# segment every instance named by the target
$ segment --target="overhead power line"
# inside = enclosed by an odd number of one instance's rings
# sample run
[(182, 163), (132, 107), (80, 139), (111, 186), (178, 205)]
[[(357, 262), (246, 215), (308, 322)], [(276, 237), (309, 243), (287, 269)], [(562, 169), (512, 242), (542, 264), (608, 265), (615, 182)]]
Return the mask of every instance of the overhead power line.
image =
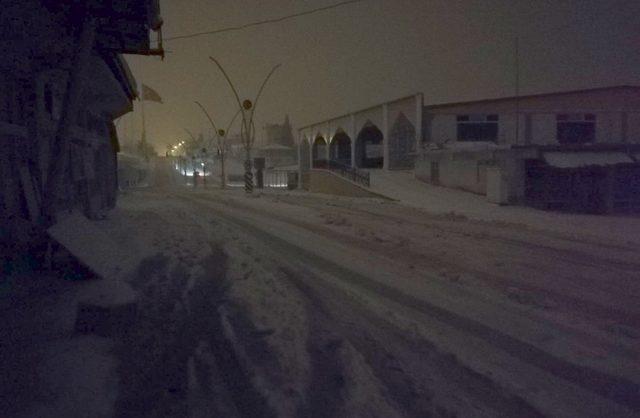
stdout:
[(347, 0), (327, 6), (309, 10), (302, 12), (265, 20), (253, 22), (246, 24), (202, 32), (165, 38), (164, 41), (170, 41), (193, 38), (202, 36), (219, 34), (227, 32), (243, 30), (249, 28), (263, 25), (277, 23), (317, 13), (326, 11), (340, 7), (365, 1), (366, 0)]

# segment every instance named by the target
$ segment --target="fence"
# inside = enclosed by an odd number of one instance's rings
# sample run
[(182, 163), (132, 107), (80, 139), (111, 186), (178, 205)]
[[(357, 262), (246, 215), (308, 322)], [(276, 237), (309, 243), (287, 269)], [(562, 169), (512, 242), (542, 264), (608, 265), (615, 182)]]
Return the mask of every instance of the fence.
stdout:
[(284, 170), (264, 170), (264, 178), (263, 180), (265, 188), (290, 188), (288, 189), (296, 188), (298, 179), (297, 178), (298, 174), (296, 171)]
[(363, 186), (370, 187), (370, 174), (366, 171), (350, 166), (334, 160), (315, 160), (312, 167), (316, 168), (327, 169), (339, 175)]

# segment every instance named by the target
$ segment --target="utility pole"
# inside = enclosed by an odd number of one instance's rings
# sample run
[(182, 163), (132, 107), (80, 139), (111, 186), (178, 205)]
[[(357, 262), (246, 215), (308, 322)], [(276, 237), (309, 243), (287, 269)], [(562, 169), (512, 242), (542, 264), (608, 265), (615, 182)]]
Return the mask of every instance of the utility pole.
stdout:
[(207, 155), (206, 148), (202, 148), (202, 159), (203, 179), (203, 186), (206, 190), (206, 163)]
[(519, 36), (516, 36), (515, 41), (515, 102), (516, 110), (515, 108), (516, 120), (516, 136), (515, 141), (516, 145), (519, 141), (520, 127), (520, 73), (519, 50)]
[(226, 146), (226, 141), (225, 137), (226, 133), (225, 130), (218, 130), (218, 152), (220, 157), (221, 165), (221, 188), (226, 190), (226, 173), (225, 168)]

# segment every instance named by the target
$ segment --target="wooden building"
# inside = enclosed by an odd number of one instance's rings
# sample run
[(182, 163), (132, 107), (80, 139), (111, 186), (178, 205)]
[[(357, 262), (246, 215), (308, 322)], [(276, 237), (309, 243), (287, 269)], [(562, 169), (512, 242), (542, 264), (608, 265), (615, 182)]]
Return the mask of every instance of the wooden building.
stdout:
[[(80, 209), (90, 218), (99, 217), (116, 202), (118, 141), (114, 124), (115, 119), (132, 110), (132, 102), (137, 96), (136, 85), (122, 54), (162, 55), (161, 24), (158, 0), (21, 0), (4, 2), (0, 20), (0, 41), (3, 57), (0, 66), (0, 226), (26, 222), (39, 227), (49, 227), (61, 210)], [(151, 31), (157, 31), (158, 47), (152, 47)]]

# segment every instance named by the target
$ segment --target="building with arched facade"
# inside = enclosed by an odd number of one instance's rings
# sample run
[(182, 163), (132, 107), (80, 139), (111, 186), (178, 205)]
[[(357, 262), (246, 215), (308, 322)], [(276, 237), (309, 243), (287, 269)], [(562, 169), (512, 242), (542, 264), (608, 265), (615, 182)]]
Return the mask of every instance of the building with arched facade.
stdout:
[(640, 211), (640, 86), (611, 86), (590, 89), (424, 106), (422, 93), (406, 97), (301, 128), (299, 132), (299, 166), (302, 175), (309, 170), (345, 166), (354, 170), (413, 170), (416, 178), (435, 185), (460, 189), (487, 196), (487, 200), (501, 204), (524, 204), (541, 208), (600, 213), (618, 211)]
[(301, 128), (299, 132), (298, 146), (299, 152), (299, 162), (301, 170), (314, 167), (318, 168), (326, 166), (330, 162), (350, 167), (368, 169), (412, 169), (422, 138), (422, 113), (423, 103), (422, 94), (417, 94), (344, 115)]

